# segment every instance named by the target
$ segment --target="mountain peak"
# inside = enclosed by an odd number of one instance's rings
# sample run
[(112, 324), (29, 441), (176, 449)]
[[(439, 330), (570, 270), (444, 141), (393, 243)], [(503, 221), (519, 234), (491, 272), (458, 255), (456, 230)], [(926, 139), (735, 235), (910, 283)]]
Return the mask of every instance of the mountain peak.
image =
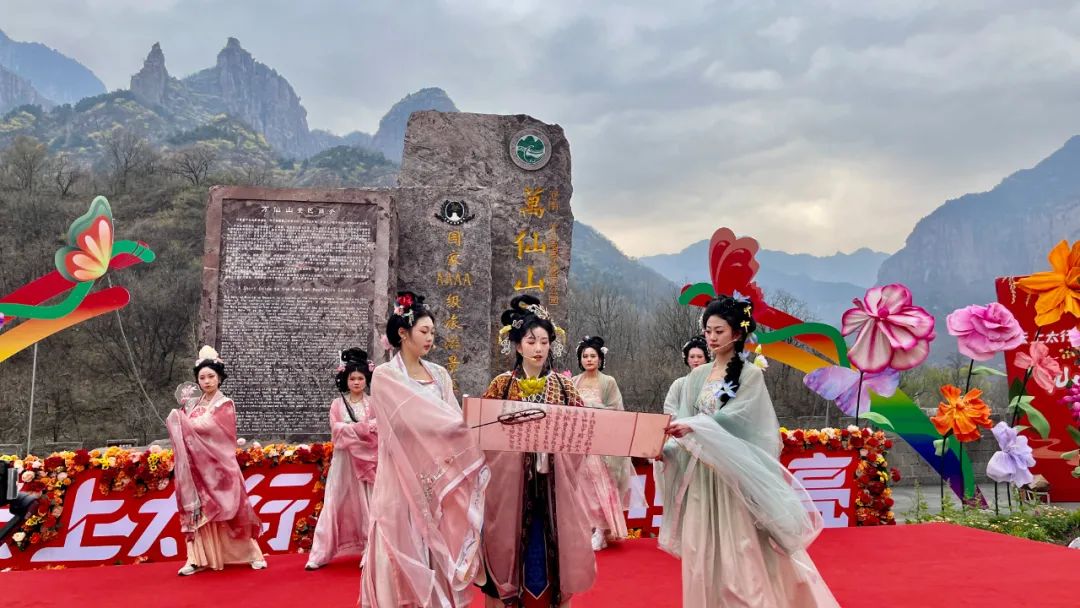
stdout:
[(164, 66), (165, 60), (164, 55), (159, 42), (155, 42), (152, 47), (143, 65), (158, 64)]
[(233, 37), (229, 37), (225, 46), (219, 53), (217, 57), (217, 63), (218, 67), (225, 67), (232, 64), (250, 64), (254, 63), (254, 59), (250, 52), (243, 48), (237, 38)]
[(28, 82), (43, 96), (58, 103), (75, 103), (85, 97), (106, 93), (105, 85), (87, 68), (75, 60), (41, 43), (15, 41), (0, 31), (0, 66)]
[(1077, 211), (1080, 206), (1080, 174), (1075, 170), (1080, 161), (1080, 137), (1072, 137), (1060, 148), (1032, 167), (1012, 173), (989, 191), (967, 194), (945, 202), (919, 221), (907, 238), (905, 245), (882, 264), (878, 283), (902, 282), (910, 287), (921, 305), (939, 318), (958, 307), (994, 300), (994, 281), (996, 277), (1025, 275), (1044, 266), (1047, 251), (1060, 239), (1074, 239), (1080, 228)]
[(155, 105), (163, 105), (167, 92), (167, 85), (170, 78), (166, 67), (164, 54), (159, 43), (155, 42), (145, 60), (142, 69), (131, 77), (130, 88), (133, 94), (140, 100)]
[(455, 112), (459, 111), (446, 92), (439, 87), (427, 87), (410, 94), (396, 103), (380, 121), (379, 129), (374, 136), (372, 145), (387, 158), (396, 162), (401, 162), (404, 144), (404, 138), (409, 116), (414, 112), (431, 110), (443, 112)]

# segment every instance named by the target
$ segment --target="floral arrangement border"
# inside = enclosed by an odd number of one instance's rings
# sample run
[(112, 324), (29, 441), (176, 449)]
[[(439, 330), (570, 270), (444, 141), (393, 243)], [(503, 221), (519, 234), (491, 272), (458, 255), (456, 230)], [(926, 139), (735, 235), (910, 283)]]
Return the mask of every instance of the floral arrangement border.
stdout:
[[(0, 455), (0, 459), (13, 463), (23, 470), (21, 477), (23, 492), (41, 492), (43, 499), (12, 536), (10, 544), (23, 551), (51, 540), (60, 534), (64, 498), (68, 487), (84, 472), (97, 469), (103, 471), (97, 488), (104, 494), (127, 493), (139, 497), (152, 490), (164, 490), (171, 482), (173, 470), (173, 450), (152, 446), (143, 452), (116, 447), (101, 449), (57, 452), (43, 458), (32, 455), (21, 458), (9, 455)], [(329, 442), (293, 445), (280, 443), (262, 445), (256, 442), (249, 446), (237, 448), (236, 457), (241, 469), (270, 468), (285, 464), (303, 463), (317, 465), (319, 478), (315, 485), (316, 493), (324, 489), (334, 447)], [(296, 524), (292, 538), (302, 550), (310, 547), (315, 520), (323, 504), (319, 500), (313, 514)]]
[(781, 427), (780, 432), (783, 443), (783, 454), (790, 455), (811, 452), (836, 451), (858, 451), (860, 458), (855, 474), (856, 487), (855, 502), (856, 526), (896, 525), (891, 485), (901, 479), (900, 470), (890, 467), (886, 457), (893, 444), (882, 431), (873, 431), (867, 428), (859, 428), (852, 425), (843, 429), (826, 428), (822, 429), (789, 429)]

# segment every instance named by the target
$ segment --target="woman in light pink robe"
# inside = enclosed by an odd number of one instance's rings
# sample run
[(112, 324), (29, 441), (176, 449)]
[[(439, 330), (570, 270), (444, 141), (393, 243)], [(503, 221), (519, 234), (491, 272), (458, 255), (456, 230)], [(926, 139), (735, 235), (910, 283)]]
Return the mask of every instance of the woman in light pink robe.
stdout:
[(378, 466), (371, 502), (372, 523), (361, 581), (360, 606), (375, 608), (421, 607), (440, 608), (466, 608), (474, 595), (471, 586), (480, 568), (480, 534), (484, 516), (485, 491), (490, 474), (482, 453), (464, 421), (447, 370), (421, 358), (433, 345), (435, 325), (420, 296), (406, 292), (398, 298), (398, 305), (388, 321), (387, 339), (400, 352), (390, 361), (374, 369), (371, 400), (378, 426)]
[[(619, 540), (627, 538), (627, 529), (624, 511), (629, 507), (631, 482), (635, 474), (630, 458), (622, 457), (589, 455), (585, 457), (583, 478), (581, 484), (584, 505), (588, 511), (593, 524), (592, 548), (597, 551), (607, 547), (607, 540)], [(621, 393), (615, 379), (601, 372), (605, 368), (607, 349), (601, 336), (586, 336), (577, 346), (578, 367), (584, 372), (574, 377), (573, 382), (586, 406), (596, 408), (624, 410)]]
[(332, 402), (330, 409), (331, 432), (334, 449), (324, 495), (322, 511), (319, 516), (306, 569), (314, 570), (328, 563), (336, 556), (362, 554), (366, 546), (369, 521), (371, 488), (374, 482), (377, 459), (377, 429), (375, 417), (365, 392), (373, 371), (365, 350), (354, 348), (342, 352), (343, 363), (336, 374), (336, 386), (343, 396)]
[(167, 418), (167, 426), (174, 450), (174, 479), (182, 533), (186, 536), (187, 561), (177, 574), (186, 576), (207, 568), (220, 571), (226, 564), (249, 563), (254, 570), (267, 567), (257, 540), (261, 532), (261, 523), (249, 503), (242, 473), (236, 458), (236, 417), (234, 403), (217, 389), (226, 376), (223, 364), (213, 348), (205, 347), (201, 350), (194, 371), (203, 395), (172, 411)]

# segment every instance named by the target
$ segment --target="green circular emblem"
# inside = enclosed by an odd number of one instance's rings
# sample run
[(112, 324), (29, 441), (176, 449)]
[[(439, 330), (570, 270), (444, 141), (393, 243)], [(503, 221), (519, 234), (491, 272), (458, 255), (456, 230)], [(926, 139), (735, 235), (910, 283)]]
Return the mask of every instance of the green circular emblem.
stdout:
[(542, 168), (550, 161), (551, 144), (545, 133), (535, 129), (525, 129), (517, 133), (511, 138), (510, 151), (512, 161), (520, 168), (528, 170), (537, 170)]

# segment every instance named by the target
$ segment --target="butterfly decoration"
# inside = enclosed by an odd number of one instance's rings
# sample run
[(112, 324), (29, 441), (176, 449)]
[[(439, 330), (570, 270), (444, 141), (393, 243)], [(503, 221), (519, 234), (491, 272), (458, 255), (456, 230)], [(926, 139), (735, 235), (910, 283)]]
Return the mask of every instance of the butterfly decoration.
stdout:
[(859, 391), (860, 371), (853, 369), (834, 365), (820, 368), (804, 376), (804, 384), (822, 398), (835, 402), (839, 409), (847, 416), (855, 416), (857, 407), (864, 412), (869, 411), (871, 402), (869, 391), (885, 397), (891, 397), (896, 391), (899, 385), (899, 372), (890, 368), (874, 373), (865, 373), (862, 380), (861, 396)]
[(54, 261), (57, 269), (64, 278), (74, 283), (79, 283), (97, 280), (106, 273), (113, 256), (114, 234), (111, 208), (106, 198), (98, 195), (92, 202), (88, 211), (71, 223), (67, 235), (67, 246), (61, 248), (56, 252)]

